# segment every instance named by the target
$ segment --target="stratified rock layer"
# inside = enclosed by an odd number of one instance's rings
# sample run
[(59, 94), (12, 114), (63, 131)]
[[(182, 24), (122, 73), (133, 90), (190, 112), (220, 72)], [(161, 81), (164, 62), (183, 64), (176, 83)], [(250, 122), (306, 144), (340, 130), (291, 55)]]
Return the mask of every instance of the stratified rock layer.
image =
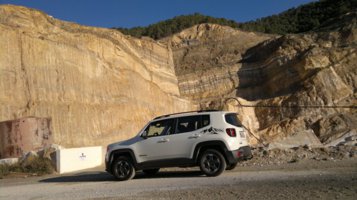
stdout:
[(157, 115), (190, 110), (194, 108), (191, 103), (179, 97), (179, 92), (170, 48), (153, 41), (135, 39), (122, 35), (119, 31), (81, 26), (76, 24), (59, 21), (38, 11), (22, 7), (2, 5), (0, 9), (0, 103), (0, 121), (10, 120), (26, 116), (48, 117), (52, 118), (53, 136), (54, 142), (66, 147), (78, 146), (103, 145), (132, 136), (137, 133), (148, 120)]
[(176, 34), (170, 38), (163, 39), (163, 41), (169, 43), (172, 47), (176, 73), (178, 77), (181, 95), (201, 102), (216, 99), (221, 99), (228, 94), (234, 91), (240, 81), (237, 75), (238, 71), (241, 67), (240, 61), (246, 50), (274, 36), (269, 35), (242, 31), (231, 28), (213, 24), (201, 24), (185, 30), (180, 33)]
[[(206, 24), (193, 27), (164, 40), (172, 46), (176, 72), (178, 76), (180, 92), (184, 96), (200, 104), (201, 108), (224, 108), (237, 111), (244, 125), (253, 133), (268, 142), (307, 132), (312, 132), (325, 144), (337, 138), (351, 135), (357, 129), (356, 99), (357, 77), (357, 42), (356, 13), (350, 13), (335, 20), (336, 24), (343, 24), (343, 26), (330, 25), (324, 28), (325, 32), (280, 36), (265, 35), (245, 32), (215, 25)], [(240, 107), (234, 100), (225, 102), (225, 98), (238, 98), (241, 104), (248, 105), (254, 107)], [(346, 108), (340, 106), (352, 106), (352, 108)]]

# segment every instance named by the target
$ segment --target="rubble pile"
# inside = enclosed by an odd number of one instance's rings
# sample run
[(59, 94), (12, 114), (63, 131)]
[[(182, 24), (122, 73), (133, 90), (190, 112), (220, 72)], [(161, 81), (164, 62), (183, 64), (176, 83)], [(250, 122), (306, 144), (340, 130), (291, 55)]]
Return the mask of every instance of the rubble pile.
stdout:
[(328, 147), (312, 148), (306, 145), (304, 146), (296, 147), (288, 149), (269, 149), (264, 147), (260, 147), (252, 149), (253, 158), (244, 162), (239, 163), (240, 166), (257, 166), (274, 165), (278, 165), (288, 163), (293, 163), (298, 162), (304, 160), (314, 160), (319, 161), (336, 160), (340, 160), (353, 158), (357, 158), (357, 146), (338, 146)]
[(19, 158), (8, 158), (0, 160), (0, 178), (8, 175), (12, 173), (17, 173), (24, 174), (24, 177), (30, 176), (34, 176), (46, 174), (50, 174), (54, 172), (56, 168), (56, 151), (62, 147), (53, 143), (52, 145), (43, 148), (36, 151), (30, 151), (24, 154)]

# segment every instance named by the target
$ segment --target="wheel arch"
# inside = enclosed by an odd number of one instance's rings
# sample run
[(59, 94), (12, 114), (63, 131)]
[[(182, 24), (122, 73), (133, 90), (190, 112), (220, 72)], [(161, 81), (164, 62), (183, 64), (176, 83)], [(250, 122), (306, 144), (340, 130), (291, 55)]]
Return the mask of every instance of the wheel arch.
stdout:
[(137, 168), (137, 161), (134, 153), (132, 149), (117, 149), (119, 150), (114, 150), (110, 153), (109, 160), (109, 166), (108, 164), (109, 169), (108, 169), (111, 173), (112, 171), (112, 165), (115, 160), (120, 156), (124, 156), (128, 157), (132, 161), (135, 168)]
[(224, 142), (219, 140), (215, 140), (217, 141), (209, 141), (198, 143), (195, 147), (193, 155), (193, 159), (197, 162), (199, 161), (200, 156), (205, 150), (209, 149), (213, 149), (218, 151), (222, 154), (226, 161), (226, 163), (229, 163), (229, 160), (227, 154), (228, 150)]

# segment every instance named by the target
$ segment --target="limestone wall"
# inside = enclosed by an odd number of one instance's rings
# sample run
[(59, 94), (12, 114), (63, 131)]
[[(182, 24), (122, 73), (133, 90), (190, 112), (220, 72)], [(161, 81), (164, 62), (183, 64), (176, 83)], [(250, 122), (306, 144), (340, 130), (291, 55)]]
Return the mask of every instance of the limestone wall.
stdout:
[(8, 6), (2, 5), (0, 9), (0, 103), (0, 121), (11, 120), (27, 116), (50, 117), (52, 121), (54, 142), (66, 147), (97, 145), (103, 145), (133, 136), (138, 132), (147, 121), (160, 114), (191, 110), (195, 107), (190, 102), (180, 98), (174, 68), (171, 49), (154, 41), (134, 39), (123, 35), (119, 32), (114, 30), (87, 27), (57, 20), (38, 11), (16, 6)]

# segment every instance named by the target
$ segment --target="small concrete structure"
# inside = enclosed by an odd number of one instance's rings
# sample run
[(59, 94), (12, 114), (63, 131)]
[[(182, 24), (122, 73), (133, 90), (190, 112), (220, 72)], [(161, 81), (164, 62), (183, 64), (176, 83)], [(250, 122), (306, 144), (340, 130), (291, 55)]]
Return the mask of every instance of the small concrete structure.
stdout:
[(31, 151), (36, 151), (50, 145), (52, 143), (51, 120), (50, 118), (27, 117), (19, 119), (0, 122), (0, 158), (22, 157), (24, 153)]
[(66, 149), (60, 149), (56, 151), (57, 162), (56, 171), (60, 173), (60, 174), (65, 173), (72, 172), (95, 167), (102, 165), (103, 161), (103, 151), (101, 146), (97, 146), (93, 147), (74, 148)]

